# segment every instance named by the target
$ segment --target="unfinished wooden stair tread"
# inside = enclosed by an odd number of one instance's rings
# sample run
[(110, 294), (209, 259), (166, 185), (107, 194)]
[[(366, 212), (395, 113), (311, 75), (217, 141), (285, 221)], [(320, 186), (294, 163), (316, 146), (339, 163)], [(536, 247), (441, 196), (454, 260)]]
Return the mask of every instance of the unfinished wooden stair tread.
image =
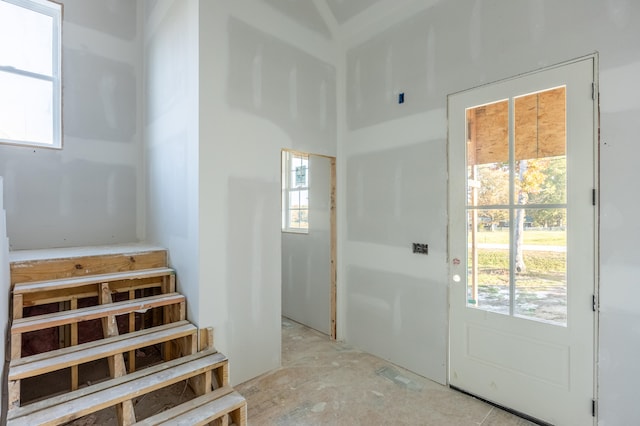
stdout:
[(156, 426), (160, 425), (183, 426), (196, 426), (205, 425), (230, 413), (235, 424), (240, 425), (246, 424), (246, 401), (244, 397), (230, 387), (226, 386), (201, 396), (141, 421), (136, 423), (135, 426)]
[(55, 371), (99, 359), (145, 347), (193, 335), (195, 344), (197, 328), (188, 321), (185, 320), (90, 342), (17, 359), (11, 361), (8, 380), (19, 380)]
[[(154, 247), (137, 246), (121, 251), (116, 247), (80, 248), (13, 253), (10, 266), (11, 272), (13, 319), (11, 330), (11, 359), (8, 376), (9, 409), (7, 413), (7, 425), (56, 425), (63, 424), (110, 407), (115, 408), (118, 424), (178, 424), (191, 425), (212, 423), (246, 425), (246, 400), (228, 385), (228, 359), (213, 348), (213, 329), (200, 329), (185, 320), (186, 297), (175, 292), (175, 270), (168, 267), (166, 250)], [(198, 397), (144, 420), (135, 418), (134, 399), (186, 380)], [(39, 377), (56, 371), (63, 376), (70, 373), (69, 391), (19, 406), (21, 397), (30, 398), (21, 386), (39, 386)], [(110, 379), (79, 388), (79, 367), (100, 359), (108, 359)], [(40, 337), (30, 332), (49, 329), (58, 331), (57, 340), (47, 347), (62, 348), (21, 358), (21, 353), (31, 353), (30, 342)], [(163, 362), (136, 371), (136, 349), (160, 344)], [(79, 332), (93, 331), (101, 323), (102, 329), (90, 336), (91, 342), (78, 344)], [(116, 294), (125, 294), (128, 300), (114, 299)], [(102, 320), (97, 323), (80, 323), (93, 320)], [(34, 315), (53, 310), (57, 312)], [(125, 334), (117, 334), (124, 328)]]
[(166, 249), (142, 244), (128, 244), (126, 245), (114, 245), (91, 247), (81, 247), (39, 250), (20, 250), (10, 252), (11, 284), (75, 277), (158, 268), (168, 266)]
[(226, 356), (212, 349), (201, 352), (149, 367), (139, 371), (58, 396), (8, 411), (7, 425), (55, 425), (73, 420), (108, 407), (113, 406), (178, 382), (217, 370), (221, 370), (222, 386), (228, 386), (228, 369)]
[(128, 271), (115, 273), (103, 274), (51, 280), (38, 281), (19, 283), (15, 284), (13, 291), (13, 295), (24, 294), (63, 289), (69, 289), (94, 284), (98, 284), (115, 281), (134, 280), (162, 277), (176, 274), (172, 268), (163, 267), (158, 268)]
[(69, 324), (77, 323), (83, 321), (103, 318), (114, 315), (120, 315), (138, 311), (145, 311), (152, 308), (184, 303), (186, 298), (178, 293), (171, 293), (160, 295), (94, 306), (67, 311), (58, 312), (30, 317), (22, 318), (14, 320), (11, 328), (11, 334), (17, 334)]

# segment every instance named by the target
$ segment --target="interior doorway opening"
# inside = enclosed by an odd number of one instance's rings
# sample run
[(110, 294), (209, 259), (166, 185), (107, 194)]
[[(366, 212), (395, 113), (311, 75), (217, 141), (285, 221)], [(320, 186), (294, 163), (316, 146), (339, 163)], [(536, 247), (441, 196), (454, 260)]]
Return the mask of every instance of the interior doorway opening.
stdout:
[(282, 252), (282, 315), (336, 339), (336, 300), (337, 286), (336, 252), (337, 242), (336, 207), (336, 158), (327, 156), (290, 150), (282, 150), (282, 232), (281, 236)]

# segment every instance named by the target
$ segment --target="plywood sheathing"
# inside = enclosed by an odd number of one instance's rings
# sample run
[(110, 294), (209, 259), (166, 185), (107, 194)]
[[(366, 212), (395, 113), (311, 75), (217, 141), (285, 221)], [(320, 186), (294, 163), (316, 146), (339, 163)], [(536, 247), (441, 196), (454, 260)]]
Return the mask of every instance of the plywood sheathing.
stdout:
[[(515, 161), (565, 155), (566, 151), (566, 116), (565, 87), (555, 89), (514, 98), (515, 120)], [(468, 142), (467, 153), (469, 166), (474, 165), (509, 161), (509, 140), (508, 101), (506, 100), (473, 108), (467, 110)]]

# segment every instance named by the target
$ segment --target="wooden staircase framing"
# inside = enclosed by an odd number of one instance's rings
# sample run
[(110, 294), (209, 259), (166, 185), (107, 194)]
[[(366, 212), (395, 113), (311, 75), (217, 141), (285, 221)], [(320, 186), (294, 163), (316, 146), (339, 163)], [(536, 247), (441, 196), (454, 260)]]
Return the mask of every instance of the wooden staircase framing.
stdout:
[[(119, 253), (95, 254), (88, 249), (78, 256), (17, 261), (11, 262), (12, 299), (11, 356), (8, 380), (8, 402), (7, 425), (57, 425), (66, 423), (108, 407), (116, 407), (119, 425), (198, 424), (246, 425), (246, 400), (228, 385), (228, 359), (213, 348), (213, 329), (199, 329), (186, 320), (186, 299), (176, 291), (175, 272), (167, 266), (165, 250), (127, 250)], [(146, 419), (137, 419), (132, 401), (136, 398), (181, 381), (186, 381), (198, 397)], [(34, 402), (22, 403), (22, 381), (46, 374), (66, 374), (63, 370), (70, 371), (70, 390)], [(23, 355), (23, 337), (31, 333), (49, 329), (59, 334), (59, 347), (42, 353)], [(103, 359), (108, 361), (110, 379), (89, 385), (80, 383), (78, 371), (80, 365)], [(151, 346), (160, 346), (162, 362), (136, 370), (136, 351)], [(79, 325), (98, 319), (103, 337), (79, 343)], [(32, 314), (31, 307), (54, 307), (54, 312)]]

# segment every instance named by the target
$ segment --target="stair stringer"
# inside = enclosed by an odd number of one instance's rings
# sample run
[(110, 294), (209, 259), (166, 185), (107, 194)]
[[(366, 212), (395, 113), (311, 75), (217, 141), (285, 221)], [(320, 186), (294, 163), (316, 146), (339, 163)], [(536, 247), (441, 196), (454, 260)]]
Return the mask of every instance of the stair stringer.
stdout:
[(9, 242), (7, 233), (6, 218), (6, 214), (3, 203), (3, 179), (0, 175), (0, 292), (2, 296), (0, 299), (6, 302), (0, 303), (0, 331), (5, 351), (3, 359), (1, 387), (2, 387), (2, 396), (0, 418), (0, 424), (5, 424), (6, 420), (6, 414), (8, 405), (7, 392), (8, 381), (7, 381), (10, 358), (10, 346), (9, 342), (10, 332), (10, 316), (9, 307), (11, 299), (10, 276), (9, 251)]

